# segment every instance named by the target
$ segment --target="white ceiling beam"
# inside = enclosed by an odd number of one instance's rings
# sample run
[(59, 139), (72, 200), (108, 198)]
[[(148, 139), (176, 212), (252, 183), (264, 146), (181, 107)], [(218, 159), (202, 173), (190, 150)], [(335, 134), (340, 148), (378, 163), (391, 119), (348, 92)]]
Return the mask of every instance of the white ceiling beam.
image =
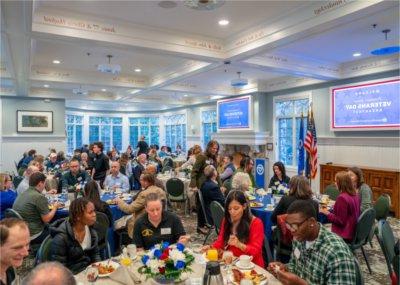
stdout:
[(307, 77), (324, 80), (340, 79), (339, 65), (325, 62), (318, 62), (311, 59), (305, 60), (295, 56), (276, 53), (269, 53), (247, 59), (243, 61), (243, 65), (254, 68), (271, 72), (277, 72), (298, 77)]
[(340, 73), (343, 78), (347, 78), (360, 76), (399, 69), (400, 63), (400, 58), (398, 54), (396, 54), (389, 56), (382, 56), (384, 57), (379, 56), (371, 57), (364, 59), (347, 63), (341, 65)]

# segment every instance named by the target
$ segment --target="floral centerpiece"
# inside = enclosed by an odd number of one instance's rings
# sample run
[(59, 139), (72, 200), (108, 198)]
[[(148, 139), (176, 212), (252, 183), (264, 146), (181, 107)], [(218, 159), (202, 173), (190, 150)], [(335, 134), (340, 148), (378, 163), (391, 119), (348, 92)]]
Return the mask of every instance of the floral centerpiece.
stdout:
[(271, 186), (273, 195), (274, 194), (287, 195), (289, 194), (289, 189), (287, 184), (285, 183), (280, 183), (279, 181), (275, 181), (275, 184), (272, 188)]
[(194, 261), (194, 256), (190, 252), (183, 244), (179, 243), (170, 246), (168, 242), (164, 242), (156, 245), (148, 251), (146, 253), (141, 260), (143, 264), (137, 271), (141, 274), (146, 274), (146, 279), (151, 278), (160, 283), (168, 283), (172, 281), (179, 281), (183, 272), (192, 272), (190, 266)]

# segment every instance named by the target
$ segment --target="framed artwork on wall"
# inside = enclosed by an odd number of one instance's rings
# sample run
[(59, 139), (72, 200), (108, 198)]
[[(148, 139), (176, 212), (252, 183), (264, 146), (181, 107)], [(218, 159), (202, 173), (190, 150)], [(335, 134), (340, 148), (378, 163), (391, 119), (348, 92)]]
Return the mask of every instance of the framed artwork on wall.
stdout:
[(53, 111), (37, 111), (21, 110), (17, 110), (17, 133), (53, 133)]

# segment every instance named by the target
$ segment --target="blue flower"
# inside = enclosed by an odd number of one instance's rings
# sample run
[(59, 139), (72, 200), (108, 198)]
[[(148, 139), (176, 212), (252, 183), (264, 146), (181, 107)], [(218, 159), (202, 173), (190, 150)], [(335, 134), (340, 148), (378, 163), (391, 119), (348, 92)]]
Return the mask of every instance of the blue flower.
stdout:
[(179, 270), (179, 269), (183, 269), (185, 266), (185, 262), (180, 260), (178, 260), (175, 265), (175, 268)]
[(185, 246), (181, 243), (177, 243), (176, 247), (178, 250), (182, 252), (184, 250)]
[(163, 252), (159, 249), (155, 249), (157, 250), (154, 250), (154, 256), (158, 259), (159, 259), (162, 253)]
[(169, 242), (163, 242), (162, 245), (162, 249), (166, 249), (169, 245)]
[(144, 255), (141, 260), (144, 265), (146, 265), (147, 261), (150, 259), (148, 255)]

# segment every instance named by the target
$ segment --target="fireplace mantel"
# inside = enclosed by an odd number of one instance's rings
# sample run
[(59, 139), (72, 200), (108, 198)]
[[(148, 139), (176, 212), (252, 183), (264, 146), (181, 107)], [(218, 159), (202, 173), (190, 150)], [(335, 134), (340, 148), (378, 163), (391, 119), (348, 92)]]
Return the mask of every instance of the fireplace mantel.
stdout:
[(217, 140), (220, 145), (246, 145), (251, 147), (258, 146), (266, 145), (268, 141), (271, 142), (271, 138), (268, 132), (241, 131), (225, 131), (223, 132), (213, 133), (211, 138)]

